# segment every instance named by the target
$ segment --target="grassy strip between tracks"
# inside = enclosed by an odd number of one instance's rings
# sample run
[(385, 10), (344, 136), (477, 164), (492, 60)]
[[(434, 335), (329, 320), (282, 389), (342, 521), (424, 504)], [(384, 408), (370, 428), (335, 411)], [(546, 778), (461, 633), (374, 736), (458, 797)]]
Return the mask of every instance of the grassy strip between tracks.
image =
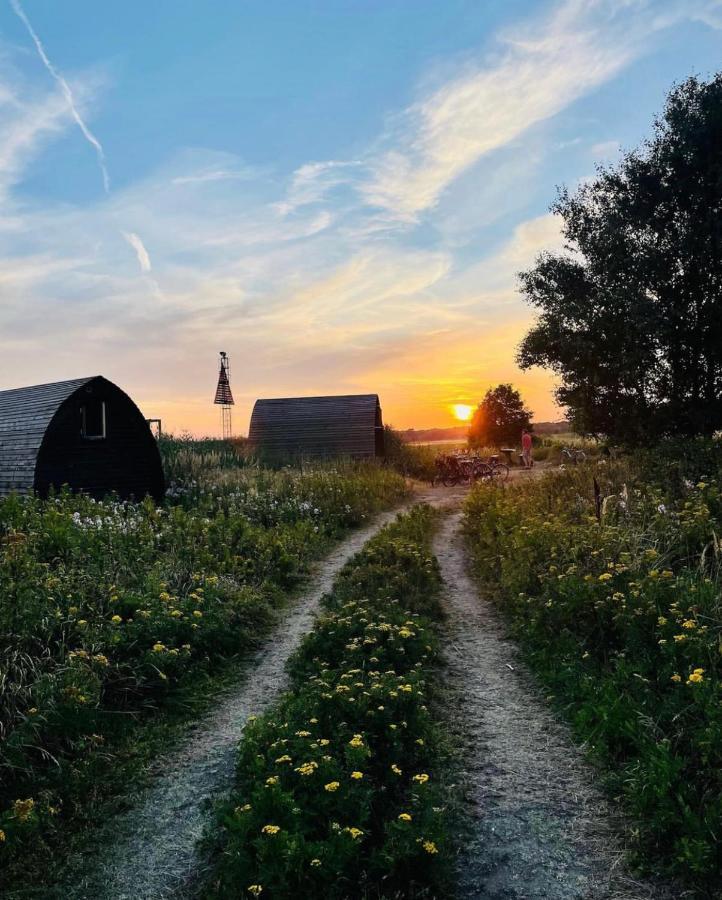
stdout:
[(448, 875), (446, 812), (440, 786), (440, 772), (445, 751), (428, 702), (430, 676), (437, 659), (440, 575), (429, 545), (438, 514), (426, 506), (419, 506), (382, 530), (342, 571), (316, 625), (291, 662), (292, 688), (269, 713), (248, 723), (239, 748), (237, 786), (218, 814), (220, 835), (214, 872), (206, 889), (207, 897), (360, 897), (423, 896), (438, 889)]

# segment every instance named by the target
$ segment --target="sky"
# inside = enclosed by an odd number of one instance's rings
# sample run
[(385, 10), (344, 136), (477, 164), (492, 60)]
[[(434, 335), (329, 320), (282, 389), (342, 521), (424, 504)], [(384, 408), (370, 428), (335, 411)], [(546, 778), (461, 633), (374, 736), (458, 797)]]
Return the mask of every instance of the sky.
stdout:
[(519, 388), (538, 421), (558, 418), (550, 372), (518, 371), (515, 350), (535, 316), (518, 292), (516, 276), (543, 251), (561, 248), (559, 223), (549, 210), (559, 184), (575, 187), (645, 139), (672, 83), (716, 72), (722, 58), (722, 0), (158, 0), (64, 0), (0, 0), (0, 389), (102, 373), (129, 393), (148, 417), (161, 417), (166, 431), (218, 434), (219, 410), (212, 405), (220, 349), (230, 355), (235, 433), (246, 433), (253, 401), (259, 397), (378, 392), (386, 421), (400, 428), (452, 425), (454, 404), (476, 404), (488, 387), (507, 380)]

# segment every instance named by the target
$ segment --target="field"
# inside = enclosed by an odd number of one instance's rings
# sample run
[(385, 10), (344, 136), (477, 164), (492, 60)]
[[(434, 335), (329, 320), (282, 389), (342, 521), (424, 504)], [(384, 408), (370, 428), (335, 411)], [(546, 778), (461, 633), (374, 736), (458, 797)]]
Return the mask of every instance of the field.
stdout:
[(11, 498), (0, 502), (1, 563), (0, 568), (0, 676), (3, 684), (0, 699), (0, 823), (4, 878), (18, 866), (27, 874), (29, 847), (34, 848), (32, 865), (42, 865), (77, 825), (99, 813), (105, 785), (114, 782), (116, 766), (128, 751), (128, 731), (154, 722), (157, 711), (189, 704), (196, 684), (255, 644), (268, 631), (289, 595), (306, 575), (312, 562), (348, 531), (406, 494), (403, 478), (378, 466), (324, 467), (305, 472), (260, 470), (246, 466), (242, 458), (213, 446), (166, 442), (164, 449), (170, 480), (167, 505), (159, 509), (149, 502), (137, 505), (62, 495), (46, 501)]
[[(618, 459), (598, 458), (591, 445), (586, 464), (515, 472), (508, 485), (414, 489), (399, 472), (424, 472), (436, 450), (398, 446), (388, 465), (343, 463), (278, 469), (259, 467), (242, 445), (167, 439), (161, 446), (170, 487), (165, 505), (98, 502), (64, 493), (46, 500), (11, 498), (0, 502), (0, 773), (0, 892), (11, 898), (152, 897), (162, 889), (199, 897), (465, 897), (473, 883), (513, 898), (515, 878), (524, 877), (540, 897), (552, 879), (571, 890), (582, 875), (619, 897), (718, 896), (722, 810), (721, 616), (718, 583), (722, 456), (715, 444), (681, 445)], [(227, 745), (228, 763), (192, 761), (195, 738)], [(259, 692), (269, 699), (234, 724), (221, 709), (226, 697), (243, 710)], [(205, 797), (203, 839), (187, 813)], [(158, 760), (177, 796), (166, 810)], [(552, 437), (542, 448), (554, 453), (567, 441)], [(222, 732), (205, 715), (218, 708)]]

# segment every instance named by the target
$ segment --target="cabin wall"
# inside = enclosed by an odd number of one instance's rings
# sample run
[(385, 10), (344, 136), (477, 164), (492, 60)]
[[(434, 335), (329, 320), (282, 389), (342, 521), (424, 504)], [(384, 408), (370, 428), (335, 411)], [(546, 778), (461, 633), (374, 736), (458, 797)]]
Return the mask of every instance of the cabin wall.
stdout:
[(372, 458), (383, 455), (383, 432), (380, 407), (376, 395), (332, 397), (284, 398), (257, 401), (252, 414), (249, 432), (249, 441), (256, 451), (270, 457), (294, 457), (301, 456), (323, 458), (346, 456), (354, 458)]
[[(102, 379), (91, 382), (72, 395), (61, 405), (46, 432), (38, 457), (35, 472), (35, 489), (39, 495), (46, 496), (51, 486), (57, 489), (66, 484), (74, 491), (82, 491), (98, 499), (113, 491), (125, 499), (141, 499), (148, 494), (159, 501), (164, 494), (164, 479), (158, 447), (143, 416), (133, 402), (116, 386)], [(85, 439), (81, 433), (81, 408), (88, 399), (103, 400), (106, 405), (106, 437), (101, 439)]]

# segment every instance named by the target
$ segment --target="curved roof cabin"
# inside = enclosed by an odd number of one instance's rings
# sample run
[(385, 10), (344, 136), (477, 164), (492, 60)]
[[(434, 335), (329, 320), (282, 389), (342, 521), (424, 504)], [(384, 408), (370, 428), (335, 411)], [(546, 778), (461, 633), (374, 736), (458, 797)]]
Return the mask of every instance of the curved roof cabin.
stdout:
[(370, 458), (384, 455), (384, 448), (382, 415), (378, 394), (267, 399), (257, 399), (252, 413), (249, 431), (249, 442), (256, 451), (269, 456), (294, 456), (325, 457), (348, 456), (356, 458)]
[(91, 377), (0, 392), (0, 497), (16, 492), (21, 493), (35, 492), (45, 497), (51, 487), (58, 489), (64, 485), (98, 498), (115, 491), (123, 499), (141, 499), (148, 494), (158, 502), (164, 494), (164, 476), (158, 447), (146, 421), (135, 403), (118, 387), (101, 376)]

